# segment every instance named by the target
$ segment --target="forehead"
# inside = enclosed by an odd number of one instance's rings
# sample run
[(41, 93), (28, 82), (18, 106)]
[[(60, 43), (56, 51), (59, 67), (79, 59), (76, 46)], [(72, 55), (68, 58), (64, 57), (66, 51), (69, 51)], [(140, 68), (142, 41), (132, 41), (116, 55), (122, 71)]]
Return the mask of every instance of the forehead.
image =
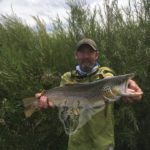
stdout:
[(87, 44), (85, 44), (81, 45), (78, 49), (77, 52), (95, 52), (95, 51), (91, 46)]

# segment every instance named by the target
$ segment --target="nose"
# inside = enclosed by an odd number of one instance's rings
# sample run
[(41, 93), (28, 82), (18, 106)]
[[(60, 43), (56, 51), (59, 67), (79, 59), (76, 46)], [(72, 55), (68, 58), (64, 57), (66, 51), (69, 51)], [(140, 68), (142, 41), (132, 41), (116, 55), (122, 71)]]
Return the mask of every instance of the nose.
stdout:
[(84, 52), (83, 55), (84, 58), (89, 58), (90, 56), (91, 55), (87, 52)]

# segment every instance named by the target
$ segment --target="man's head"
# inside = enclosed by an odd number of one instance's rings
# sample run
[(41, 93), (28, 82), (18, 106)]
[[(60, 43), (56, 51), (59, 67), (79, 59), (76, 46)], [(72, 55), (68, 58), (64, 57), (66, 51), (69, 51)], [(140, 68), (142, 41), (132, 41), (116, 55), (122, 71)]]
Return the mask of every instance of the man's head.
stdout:
[(94, 65), (95, 65), (99, 55), (97, 48), (97, 46), (95, 42), (93, 40), (85, 38), (78, 42), (75, 54), (75, 58), (76, 58), (82, 70), (86, 72), (90, 72), (92, 69)]

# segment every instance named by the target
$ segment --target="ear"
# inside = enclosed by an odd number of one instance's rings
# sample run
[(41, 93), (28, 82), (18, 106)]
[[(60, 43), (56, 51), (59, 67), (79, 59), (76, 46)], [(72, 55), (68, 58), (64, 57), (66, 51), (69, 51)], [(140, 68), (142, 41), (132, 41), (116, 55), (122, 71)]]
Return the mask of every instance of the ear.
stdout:
[(75, 59), (77, 59), (77, 51), (74, 52)]
[(97, 51), (96, 54), (96, 61), (99, 57), (99, 51)]

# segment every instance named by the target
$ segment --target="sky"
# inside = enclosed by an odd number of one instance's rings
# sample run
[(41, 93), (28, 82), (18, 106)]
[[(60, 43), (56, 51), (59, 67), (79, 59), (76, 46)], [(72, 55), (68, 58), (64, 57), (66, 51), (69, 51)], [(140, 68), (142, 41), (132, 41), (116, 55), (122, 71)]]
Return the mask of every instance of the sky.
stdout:
[[(35, 22), (32, 16), (37, 16), (41, 19), (47, 24), (51, 23), (53, 19), (54, 19), (58, 16), (57, 15), (61, 18), (62, 22), (63, 20), (64, 22), (67, 17), (68, 7), (65, 0), (0, 0), (0, 14), (5, 15), (11, 15), (12, 13), (13, 12), (25, 22), (29, 25), (34, 26), (35, 24)], [(95, 6), (101, 5), (102, 7), (103, 3), (103, 0), (86, 0), (86, 4), (90, 7), (91, 11)], [(122, 6), (127, 6), (128, 2), (128, 0), (118, 0), (119, 5)]]

